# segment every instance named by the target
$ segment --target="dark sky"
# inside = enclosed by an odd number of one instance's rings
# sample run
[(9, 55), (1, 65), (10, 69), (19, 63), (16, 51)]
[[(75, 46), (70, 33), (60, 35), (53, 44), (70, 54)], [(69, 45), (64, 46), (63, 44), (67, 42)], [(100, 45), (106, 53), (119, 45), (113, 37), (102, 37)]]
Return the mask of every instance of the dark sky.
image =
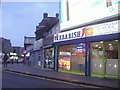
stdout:
[(34, 33), (36, 29), (36, 25), (38, 25), (38, 24), (43, 18), (43, 13), (46, 12), (48, 13), (48, 16), (53, 17), (55, 17), (55, 14), (58, 13), (59, 13), (59, 2), (54, 2), (50, 0), (47, 0), (51, 2), (2, 2), (2, 37), (7, 38), (5, 39), (10, 39), (13, 46), (23, 46), (24, 44), (24, 36), (26, 36), (31, 37), (36, 35)]

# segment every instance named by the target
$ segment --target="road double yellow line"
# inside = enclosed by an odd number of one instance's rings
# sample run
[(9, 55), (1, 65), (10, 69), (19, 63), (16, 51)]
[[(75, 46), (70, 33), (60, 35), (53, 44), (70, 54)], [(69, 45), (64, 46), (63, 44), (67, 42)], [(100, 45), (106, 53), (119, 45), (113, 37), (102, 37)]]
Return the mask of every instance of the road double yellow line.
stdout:
[(17, 72), (9, 71), (5, 71), (3, 72), (13, 73), (14, 74), (26, 76), (39, 79), (51, 81), (55, 82), (68, 84), (78, 86), (85, 88), (103, 88), (101, 87), (88, 85), (79, 84), (70, 82), (57, 80), (53, 79), (46, 78), (37, 76), (34, 76), (30, 75)]

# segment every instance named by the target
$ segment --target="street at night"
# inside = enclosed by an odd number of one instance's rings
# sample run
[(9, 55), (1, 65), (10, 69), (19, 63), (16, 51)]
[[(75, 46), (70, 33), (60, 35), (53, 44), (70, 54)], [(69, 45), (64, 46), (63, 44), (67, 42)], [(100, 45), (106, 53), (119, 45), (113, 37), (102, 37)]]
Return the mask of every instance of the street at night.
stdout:
[(66, 82), (55, 80), (43, 78), (39, 77), (29, 76), (21, 74), (8, 72), (3, 72), (3, 82), (2, 84), (3, 88), (91, 88), (89, 87), (93, 88), (97, 88), (96, 87), (90, 86), (86, 86), (78, 84), (74, 84), (72, 83)]

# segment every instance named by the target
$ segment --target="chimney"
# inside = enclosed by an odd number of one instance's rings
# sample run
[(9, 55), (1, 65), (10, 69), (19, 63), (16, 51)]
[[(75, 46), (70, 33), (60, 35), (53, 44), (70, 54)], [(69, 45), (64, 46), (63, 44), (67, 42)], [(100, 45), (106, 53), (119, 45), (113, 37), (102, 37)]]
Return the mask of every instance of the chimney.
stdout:
[(59, 14), (57, 12), (56, 14), (56, 18), (59, 18)]
[(44, 13), (43, 16), (43, 18), (47, 18), (48, 17), (48, 13)]

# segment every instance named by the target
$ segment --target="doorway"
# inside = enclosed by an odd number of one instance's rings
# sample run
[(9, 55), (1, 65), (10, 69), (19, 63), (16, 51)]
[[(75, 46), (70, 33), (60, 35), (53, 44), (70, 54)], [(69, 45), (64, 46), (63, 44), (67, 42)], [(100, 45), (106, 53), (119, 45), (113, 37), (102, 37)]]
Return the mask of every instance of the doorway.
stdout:
[(118, 78), (118, 40), (113, 40), (111, 41), (104, 41), (94, 42), (90, 43), (90, 68), (91, 76), (102, 77)]
[(45, 48), (44, 59), (45, 57), (44, 62), (44, 68), (50, 69), (54, 69), (54, 48), (47, 48), (46, 50)]

